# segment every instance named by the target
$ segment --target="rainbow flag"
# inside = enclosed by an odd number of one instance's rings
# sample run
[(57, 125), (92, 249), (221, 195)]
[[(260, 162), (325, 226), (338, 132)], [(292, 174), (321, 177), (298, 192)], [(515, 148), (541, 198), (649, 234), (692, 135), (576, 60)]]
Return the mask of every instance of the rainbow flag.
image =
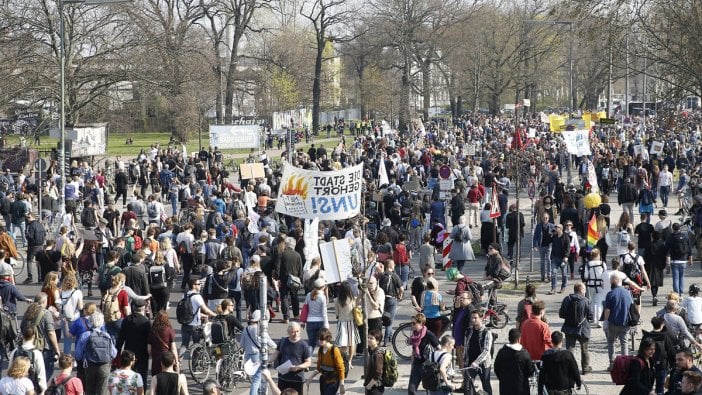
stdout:
[(587, 233), (587, 250), (589, 251), (593, 249), (599, 239), (599, 234), (597, 230), (597, 219), (594, 213), (591, 219), (588, 224)]

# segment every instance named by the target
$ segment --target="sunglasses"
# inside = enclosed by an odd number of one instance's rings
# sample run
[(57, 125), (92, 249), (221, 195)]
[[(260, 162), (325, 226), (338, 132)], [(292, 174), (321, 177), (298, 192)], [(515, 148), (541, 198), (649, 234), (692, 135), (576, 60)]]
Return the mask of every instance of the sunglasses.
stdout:
[(427, 275), (434, 275), (434, 272), (427, 272)]

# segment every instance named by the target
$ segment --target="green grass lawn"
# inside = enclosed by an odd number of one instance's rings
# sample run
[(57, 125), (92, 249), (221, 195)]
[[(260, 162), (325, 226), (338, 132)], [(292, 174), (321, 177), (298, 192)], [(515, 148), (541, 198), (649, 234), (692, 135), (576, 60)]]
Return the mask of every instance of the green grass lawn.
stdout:
[[(106, 155), (111, 156), (115, 156), (119, 155), (128, 158), (137, 156), (142, 149), (148, 151), (153, 143), (160, 143), (162, 147), (167, 146), (170, 137), (170, 133), (156, 133), (137, 132), (133, 133), (113, 133), (109, 135)], [(33, 139), (29, 138), (26, 141), (30, 148), (42, 150), (50, 150), (57, 147), (58, 139), (54, 139), (43, 135), (39, 146), (33, 144)], [(335, 147), (339, 139), (335, 136), (330, 139), (326, 139), (326, 132), (321, 132), (316, 140), (318, 146), (320, 142), (328, 147)], [(186, 144), (189, 154), (199, 149), (198, 140), (197, 136)], [(222, 151), (228, 156), (238, 154), (248, 154), (251, 149), (228, 149)], [(14, 135), (6, 136), (8, 143), (8, 147), (19, 145), (19, 136)], [(301, 148), (306, 152), (310, 144), (299, 143), (295, 145), (296, 150)], [(208, 146), (209, 142), (208, 134), (203, 131), (203, 145)], [(133, 140), (133, 144), (127, 146), (126, 141), (130, 136)], [(347, 144), (351, 143), (350, 135), (347, 129), (346, 133), (347, 139)], [(245, 158), (234, 158), (237, 163), (241, 163)], [(278, 146), (274, 142), (274, 147)], [(278, 159), (276, 154), (274, 159)]]

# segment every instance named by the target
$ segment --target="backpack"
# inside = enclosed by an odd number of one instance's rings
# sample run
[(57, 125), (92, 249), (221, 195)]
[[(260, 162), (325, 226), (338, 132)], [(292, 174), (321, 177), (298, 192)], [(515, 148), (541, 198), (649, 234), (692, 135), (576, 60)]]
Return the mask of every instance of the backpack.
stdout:
[(583, 315), (582, 309), (579, 308), (577, 302), (579, 301), (571, 295), (568, 298), (569, 307), (568, 312), (565, 318), (566, 324), (573, 327), (578, 327), (587, 319), (587, 315)]
[(442, 360), (448, 353), (441, 353), (438, 362), (435, 358), (435, 354), (433, 351), (428, 359), (423, 363), (421, 378), (421, 382), (424, 388), (429, 391), (437, 391), (440, 387), (443, 380), (440, 374), (440, 364)]
[(640, 197), (640, 205), (643, 206), (647, 206), (652, 204), (653, 203), (652, 198), (652, 192), (645, 188), (641, 190)]
[(133, 238), (134, 240), (134, 248), (133, 246), (134, 251), (140, 251), (143, 247), (143, 239), (140, 235), (134, 234)]
[(587, 266), (587, 264), (580, 265), (583, 270), (583, 278), (587, 273), (587, 278), (584, 278), (585, 282), (587, 287), (595, 287), (595, 291), (597, 294), (599, 288), (603, 288), (603, 282), (601, 276), (594, 276), (594, 279), (591, 275), (597, 273), (597, 268), (602, 268), (603, 274), (606, 268), (601, 261), (599, 265)]
[(114, 293), (106, 292), (102, 299), (101, 310), (103, 311), (105, 320), (106, 323), (118, 321), (121, 317), (121, 313), (119, 305), (118, 296), (120, 290)]
[(151, 289), (162, 289), (166, 287), (166, 272), (163, 266), (155, 265), (157, 266), (152, 266), (149, 270), (149, 281)]
[(158, 217), (158, 212), (157, 208), (156, 203), (152, 202), (148, 204), (147, 209), (147, 213), (149, 217), (150, 218), (154, 218)]
[(99, 281), (98, 286), (101, 291), (105, 291), (112, 287), (112, 280), (113, 276), (121, 272), (121, 268), (117, 266), (110, 268), (106, 265), (101, 269), (104, 269), (100, 273)]
[(28, 358), (30, 361), (30, 367), (28, 373), (28, 377), (32, 382), (37, 389), (39, 384), (37, 368), (35, 368), (35, 361), (34, 352), (33, 352), (36, 348), (34, 347), (28, 350), (21, 347), (18, 347), (15, 352), (13, 360), (20, 356)]
[(381, 382), (382, 386), (389, 388), (394, 386), (398, 379), (399, 375), (397, 367), (397, 361), (393, 354), (390, 350), (385, 350), (384, 353), (383, 369), (381, 377)]
[(216, 319), (212, 320), (210, 328), (211, 338), (211, 343), (216, 345), (225, 343), (229, 342), (229, 333), (227, 321), (223, 317), (219, 316)]
[(620, 255), (620, 259), (622, 263), (622, 270), (630, 279), (634, 281), (639, 285), (643, 285), (642, 274), (640, 267), (638, 263), (639, 255), (637, 254), (632, 258), (631, 253)]
[(89, 227), (91, 228), (97, 226), (94, 211), (95, 210), (91, 207), (85, 207), (82, 211), (80, 216), (81, 224), (85, 227)]
[(618, 246), (626, 247), (631, 240), (631, 237), (628, 231), (624, 230), (617, 232), (618, 234)]
[[(340, 355), (341, 355), (344, 366), (344, 374), (345, 378), (348, 374), (349, 370), (349, 357), (347, 353), (343, 352), (338, 348), (336, 346), (332, 345), (331, 351), (333, 360), (334, 359), (336, 359), (334, 355), (335, 349), (339, 351)], [(322, 356), (322, 348), (320, 347), (318, 351), (318, 358), (316, 359), (320, 360)], [(332, 370), (327, 370), (327, 372), (331, 372), (331, 371), (335, 370), (332, 366)], [(326, 370), (322, 369), (323, 373)], [(326, 368), (329, 369), (329, 367)]]
[(178, 255), (184, 255), (188, 253), (188, 251), (187, 244), (185, 240), (182, 240), (178, 245), (176, 251)]
[(457, 231), (453, 240), (457, 242), (462, 242), (463, 240), (463, 229), (459, 227), (458, 229), (457, 227)]
[(407, 257), (406, 246), (405, 249), (401, 249), (396, 246), (393, 250), (393, 259), (397, 266), (398, 265), (402, 265), (406, 264), (409, 260), (408, 255)]
[(199, 307), (194, 312), (192, 305), (191, 298), (197, 293), (191, 293), (185, 295), (178, 303), (176, 309), (176, 317), (178, 322), (183, 325), (187, 325), (191, 323), (195, 317), (195, 314), (199, 312)]
[(686, 257), (687, 255), (688, 247), (687, 242), (687, 238), (680, 232), (671, 235), (671, 241), (670, 254), (672, 259), (677, 258)]
[(111, 336), (105, 332), (92, 330), (85, 344), (84, 354), (86, 360), (89, 362), (100, 364), (110, 363), (112, 361), (111, 352), (113, 344)]
[(44, 392), (44, 395), (65, 395), (66, 391), (65, 386), (73, 377), (68, 377), (60, 383), (56, 383), (56, 379), (54, 376), (49, 382), (47, 388)]
[(212, 273), (207, 275), (206, 282), (207, 286), (206, 289), (206, 293), (208, 297), (208, 299), (215, 299), (213, 296), (214, 294), (213, 290), (213, 286), (217, 287), (219, 291), (228, 293), (228, 283), (226, 288), (220, 285), (220, 283), (216, 280), (215, 275), (216, 274)]
[(644, 361), (636, 356), (630, 355), (618, 355), (614, 360), (612, 369), (610, 374), (612, 381), (615, 385), (624, 385), (629, 377), (630, 365), (636, 361), (641, 365), (642, 369), (644, 368)]
[(240, 281), (242, 290), (248, 290), (254, 287), (254, 273), (250, 271), (245, 271), (242, 275)]

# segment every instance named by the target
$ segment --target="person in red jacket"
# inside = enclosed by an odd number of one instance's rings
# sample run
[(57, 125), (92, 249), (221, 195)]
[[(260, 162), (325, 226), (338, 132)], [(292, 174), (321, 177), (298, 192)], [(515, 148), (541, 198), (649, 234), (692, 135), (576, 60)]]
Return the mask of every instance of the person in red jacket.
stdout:
[(532, 312), (530, 317), (522, 323), (520, 329), (522, 333), (520, 341), (522, 345), (529, 353), (532, 360), (540, 360), (544, 352), (548, 349), (552, 348), (551, 332), (548, 324), (543, 321), (543, 317), (545, 313), (545, 302), (540, 300), (532, 303)]

